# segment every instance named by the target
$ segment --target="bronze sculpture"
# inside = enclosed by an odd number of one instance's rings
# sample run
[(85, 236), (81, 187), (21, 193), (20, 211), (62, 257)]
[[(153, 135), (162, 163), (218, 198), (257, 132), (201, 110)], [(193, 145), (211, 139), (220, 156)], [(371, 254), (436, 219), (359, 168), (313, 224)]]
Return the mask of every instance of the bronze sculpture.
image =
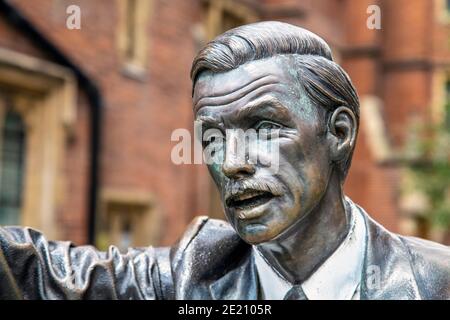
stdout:
[[(209, 43), (195, 58), (192, 69), (194, 115), (206, 130), (214, 129), (226, 136), (212, 136), (203, 143), (205, 149), (213, 145), (218, 162), (211, 163), (208, 168), (220, 192), (229, 223), (201, 217), (195, 220), (178, 243), (170, 248), (147, 248), (131, 249), (123, 255), (114, 246), (107, 252), (99, 252), (90, 246), (76, 247), (67, 242), (49, 242), (38, 232), (28, 228), (8, 227), (0, 229), (0, 298), (57, 299), (340, 299), (450, 299), (450, 251), (448, 247), (420, 239), (400, 236), (389, 232), (375, 222), (359, 207), (343, 195), (342, 186), (349, 168), (359, 126), (359, 101), (349, 77), (333, 60), (328, 45), (320, 38), (307, 30), (280, 22), (262, 22), (230, 30)], [(236, 146), (242, 142), (234, 129), (275, 132), (265, 143), (277, 143), (277, 171), (260, 161), (250, 161), (246, 154), (243, 158), (236, 155)], [(276, 153), (252, 145), (259, 160), (272, 160)]]

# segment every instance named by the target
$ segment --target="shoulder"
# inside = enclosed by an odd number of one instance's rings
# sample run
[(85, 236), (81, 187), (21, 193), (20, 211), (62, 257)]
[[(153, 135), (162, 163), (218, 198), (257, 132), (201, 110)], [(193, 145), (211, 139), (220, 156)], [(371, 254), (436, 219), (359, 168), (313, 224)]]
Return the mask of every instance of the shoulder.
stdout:
[(186, 230), (176, 245), (174, 246), (172, 251), (176, 251), (175, 253), (180, 254), (188, 250), (201, 250), (206, 253), (210, 253), (222, 248), (232, 246), (242, 241), (228, 222), (224, 221), (225, 220), (212, 219), (206, 216), (198, 216), (189, 224)]
[(363, 209), (347, 200), (352, 205), (363, 213), (366, 223), (367, 236), (366, 265), (368, 266), (373, 265), (382, 266), (383, 277), (387, 281), (382, 296), (391, 298), (396, 297), (406, 292), (414, 293), (415, 288), (419, 291), (414, 294), (423, 299), (450, 299), (450, 248), (441, 244), (419, 238), (400, 235), (389, 231), (370, 217)]
[(240, 238), (228, 222), (222, 220), (212, 219), (205, 216), (199, 216), (192, 221), (185, 232), (176, 245), (171, 248), (171, 254), (172, 266), (175, 270), (187, 265), (195, 265), (197, 271), (199, 276), (204, 272), (213, 272), (214, 269), (224, 269), (223, 261), (227, 261), (227, 266), (232, 267), (232, 262), (240, 260), (237, 258), (242, 255), (250, 246), (240, 239)]
[(437, 299), (450, 299), (450, 247), (430, 241), (414, 237), (399, 236), (405, 246), (409, 250), (411, 266), (420, 289), (422, 287), (421, 294), (425, 296), (424, 298)]
[(236, 234), (233, 229), (228, 222), (221, 220), (216, 219), (212, 219), (206, 216), (198, 216), (189, 224), (186, 230), (180, 239), (178, 243), (178, 249), (185, 249), (190, 246), (192, 241), (194, 241), (194, 245), (199, 241), (204, 240), (206, 245), (222, 241), (227, 238), (233, 238)]

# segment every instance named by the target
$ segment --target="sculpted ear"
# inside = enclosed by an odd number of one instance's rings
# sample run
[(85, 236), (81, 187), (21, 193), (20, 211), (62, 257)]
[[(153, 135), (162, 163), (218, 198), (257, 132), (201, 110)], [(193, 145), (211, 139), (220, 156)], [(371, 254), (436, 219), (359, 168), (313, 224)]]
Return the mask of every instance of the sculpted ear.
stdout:
[(356, 141), (357, 128), (357, 124), (355, 116), (352, 110), (347, 107), (342, 107), (337, 108), (333, 113), (330, 119), (328, 129), (329, 129), (328, 136), (331, 141), (330, 148), (332, 160), (337, 162), (345, 159), (350, 153), (353, 148)]

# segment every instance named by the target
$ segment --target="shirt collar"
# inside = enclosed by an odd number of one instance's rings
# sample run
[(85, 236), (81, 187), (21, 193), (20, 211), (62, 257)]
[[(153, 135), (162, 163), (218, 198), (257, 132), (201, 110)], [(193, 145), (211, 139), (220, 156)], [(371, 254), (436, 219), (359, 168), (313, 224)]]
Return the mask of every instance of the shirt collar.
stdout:
[[(302, 284), (302, 288), (308, 299), (313, 300), (348, 300), (354, 298), (360, 283), (361, 279), (366, 241), (365, 240), (366, 230), (364, 220), (361, 213), (355, 206), (351, 200), (346, 199), (350, 209), (350, 230), (343, 242), (327, 260)], [(256, 267), (258, 274), (263, 294), (265, 299), (276, 300), (283, 299), (288, 290), (292, 288), (292, 284), (286, 280), (272, 268), (255, 246), (253, 246)]]

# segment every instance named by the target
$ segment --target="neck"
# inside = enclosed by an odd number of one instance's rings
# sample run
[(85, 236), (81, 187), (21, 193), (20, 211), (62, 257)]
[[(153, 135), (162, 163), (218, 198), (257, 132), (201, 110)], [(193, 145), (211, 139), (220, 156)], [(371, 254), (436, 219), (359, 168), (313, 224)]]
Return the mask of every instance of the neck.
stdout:
[(346, 211), (344, 203), (344, 198), (339, 178), (334, 172), (331, 177), (325, 193), (318, 205), (303, 218), (280, 237), (272, 241), (258, 245), (258, 248), (270, 264), (287, 280), (292, 283), (299, 284), (305, 280), (335, 251), (345, 238), (349, 230), (349, 217)]

